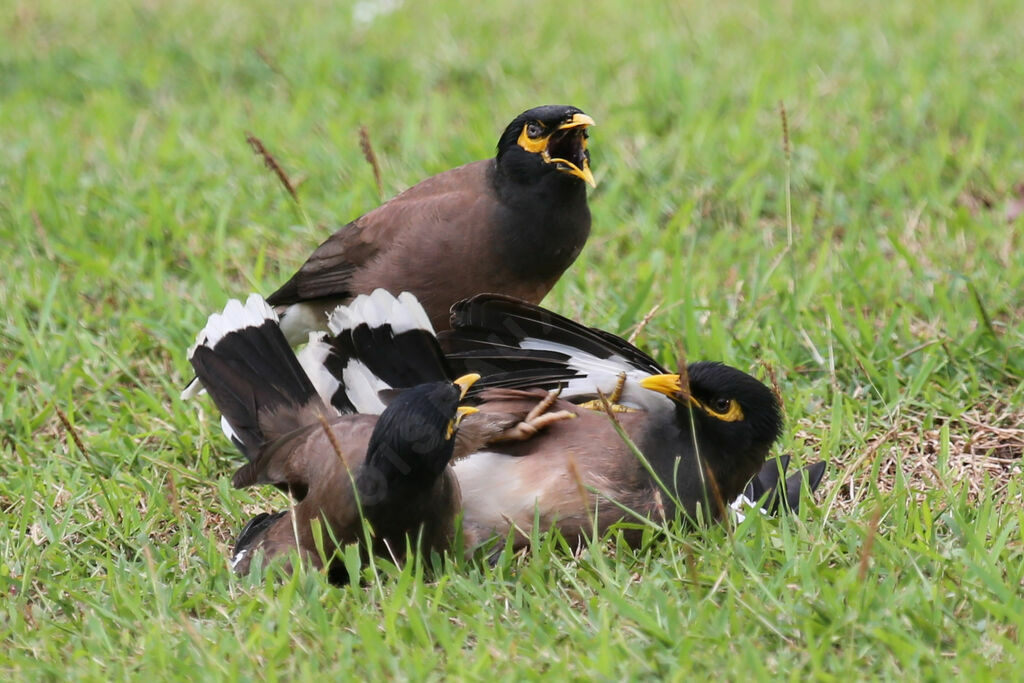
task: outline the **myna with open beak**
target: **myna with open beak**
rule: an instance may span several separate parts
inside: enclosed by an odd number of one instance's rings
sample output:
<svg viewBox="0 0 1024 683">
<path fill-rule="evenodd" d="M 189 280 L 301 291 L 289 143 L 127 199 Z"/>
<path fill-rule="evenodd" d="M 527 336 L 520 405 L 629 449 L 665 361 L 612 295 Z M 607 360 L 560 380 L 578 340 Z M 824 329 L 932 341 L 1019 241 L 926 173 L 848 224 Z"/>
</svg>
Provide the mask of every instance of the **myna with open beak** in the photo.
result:
<svg viewBox="0 0 1024 683">
<path fill-rule="evenodd" d="M 596 511 L 601 528 L 628 517 L 622 506 L 646 517 L 674 517 L 678 501 L 684 516 L 722 517 L 728 505 L 746 491 L 753 478 L 760 482 L 763 467 L 773 469 L 778 483 L 778 466 L 764 461 L 782 430 L 781 408 L 774 392 L 750 375 L 720 363 L 694 362 L 672 374 L 635 346 L 612 334 L 584 326 L 532 304 L 497 295 L 480 295 L 453 307 L 452 330 L 439 335 L 449 363 L 455 372 L 473 371 L 481 375 L 470 396 L 479 398 L 481 410 L 515 410 L 514 401 L 534 400 L 532 394 L 516 397 L 518 391 L 561 389 L 561 399 L 551 408 L 573 412 L 579 419 L 560 421 L 530 441 L 486 449 L 461 461 L 455 469 L 463 495 L 464 526 L 483 538 L 489 530 L 503 532 L 512 524 L 526 531 L 532 528 L 535 513 L 542 524 L 557 526 L 566 536 L 588 533 Z M 619 424 L 651 466 L 647 467 L 626 444 L 602 409 L 602 394 L 609 401 Z M 786 491 L 797 497 L 797 503 L 799 486 Z"/>
<path fill-rule="evenodd" d="M 212 315 L 188 357 L 221 413 L 224 431 L 249 461 L 234 474 L 233 485 L 238 488 L 269 483 L 288 493 L 294 502 L 289 511 L 260 516 L 250 522 L 239 538 L 232 563 L 237 573 L 247 573 L 254 556 L 260 552 L 268 559 L 297 550 L 315 566 L 321 566 L 313 529 L 313 520 L 320 520 L 328 554 L 333 554 L 332 538 L 340 544 L 364 541 L 363 517 L 374 531 L 368 552 L 402 559 L 408 543 L 425 551 L 446 549 L 452 540 L 459 503 L 458 487 L 448 463 L 453 458 L 459 421 L 474 409 L 459 406 L 460 400 L 476 377 L 470 374 L 452 381 L 443 375 L 397 394 L 380 415 L 343 414 L 319 396 L 317 386 L 337 387 L 339 382 L 319 360 L 326 350 L 322 341 L 311 342 L 299 360 L 279 330 L 277 314 L 256 294 L 244 304 L 231 300 L 222 313 Z M 344 581 L 344 570 L 337 561 L 328 568 L 332 581 Z M 410 353 L 405 361 L 417 365 L 418 357 Z"/>
<path fill-rule="evenodd" d="M 362 543 L 364 550 L 401 561 L 408 542 L 420 551 L 445 551 L 453 539 L 460 496 L 449 462 L 486 445 L 527 438 L 551 422 L 572 416 L 547 412 L 549 402 L 532 400 L 518 412 L 475 416 L 476 408 L 458 405 L 477 376 L 471 373 L 453 379 L 425 312 L 408 292 L 396 297 L 381 289 L 337 308 L 330 317 L 331 334 L 312 334 L 298 356 L 291 350 L 278 325 L 276 313 L 256 294 L 244 305 L 232 300 L 221 313 L 212 315 L 190 352 L 190 361 L 221 413 L 224 432 L 250 462 L 237 471 L 232 482 L 237 488 L 268 483 L 290 494 L 295 502 L 289 511 L 258 515 L 245 526 L 236 543 L 232 565 L 238 573 L 246 574 L 254 557 L 261 552 L 268 559 L 297 550 L 317 567 L 321 564 L 312 527 L 315 519 L 323 525 L 325 542 Z M 335 562 L 327 568 L 332 582 L 347 581 L 342 565 Z M 374 538 L 367 548 L 361 520 L 369 522 Z"/>
<path fill-rule="evenodd" d="M 496 157 L 461 166 L 428 178 L 335 232 L 315 250 L 302 267 L 266 300 L 280 312 L 282 329 L 293 344 L 304 342 L 308 331 L 326 329 L 327 316 L 338 304 L 377 288 L 415 294 L 437 331 L 448 327 L 449 308 L 459 300 L 483 292 L 498 292 L 539 303 L 579 254 L 592 227 L 585 186 L 594 184 L 586 133 L 595 120 L 574 106 L 552 105 L 533 108 L 517 116 L 499 137 Z"/>
<path fill-rule="evenodd" d="M 578 256 L 590 233 L 591 221 L 585 186 L 596 184 L 590 168 L 587 130 L 595 121 L 576 107 L 549 104 L 523 112 L 511 122 L 500 137 L 495 158 L 470 163 L 430 177 L 338 230 L 319 246 L 297 272 L 267 299 L 279 315 L 283 332 L 292 346 L 305 343 L 309 332 L 326 330 L 328 316 L 338 305 L 379 288 L 398 294 L 410 291 L 419 300 L 436 330 L 447 329 L 450 307 L 459 300 L 483 292 L 498 292 L 539 303 Z M 182 398 L 194 398 L 203 388 L 193 379 L 182 393 Z"/>
</svg>

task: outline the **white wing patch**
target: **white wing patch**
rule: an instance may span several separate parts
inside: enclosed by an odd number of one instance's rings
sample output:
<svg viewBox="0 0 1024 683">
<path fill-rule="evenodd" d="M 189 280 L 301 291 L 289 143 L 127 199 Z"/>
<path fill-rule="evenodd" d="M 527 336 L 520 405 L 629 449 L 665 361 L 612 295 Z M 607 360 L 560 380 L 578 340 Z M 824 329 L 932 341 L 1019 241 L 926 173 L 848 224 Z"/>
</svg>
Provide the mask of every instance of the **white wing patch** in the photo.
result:
<svg viewBox="0 0 1024 683">
<path fill-rule="evenodd" d="M 641 387 L 638 382 L 651 375 L 634 367 L 620 355 L 614 355 L 608 358 L 601 358 L 564 344 L 533 338 L 525 338 L 519 344 L 520 348 L 532 350 L 551 351 L 569 356 L 568 367 L 584 375 L 569 381 L 562 391 L 561 397 L 571 400 L 576 396 L 591 395 L 601 392 L 607 396 L 614 391 L 622 373 L 626 373 L 626 381 L 618 404 L 643 410 L 654 410 L 671 404 L 671 400 L 664 395 Z"/>
<path fill-rule="evenodd" d="M 249 552 L 249 548 L 246 548 L 241 550 L 231 559 L 230 564 L 232 570 L 236 569 L 239 563 L 246 557 Z"/>
<path fill-rule="evenodd" d="M 391 389 L 391 386 L 372 373 L 364 364 L 355 359 L 351 359 L 345 367 L 342 373 L 342 381 L 345 387 L 347 397 L 354 407 L 357 413 L 364 414 L 381 414 L 386 407 L 379 395 L 379 391 Z"/>
<path fill-rule="evenodd" d="M 753 510 L 765 516 L 772 516 L 763 508 L 758 508 L 756 502 L 747 497 L 745 494 L 740 494 L 735 500 L 730 503 L 730 508 L 737 523 L 743 522 L 746 517 L 744 511 Z"/>
<path fill-rule="evenodd" d="M 190 400 L 202 394 L 206 391 L 202 384 L 197 377 L 194 377 L 182 391 L 180 395 L 181 400 L 185 401 Z M 189 356 L 191 357 L 194 347 L 189 349 Z"/>
<path fill-rule="evenodd" d="M 222 415 L 221 418 L 221 425 L 222 431 L 232 444 L 238 443 L 242 443 L 242 441 L 237 435 L 233 428 L 228 421 L 226 417 Z"/>
<path fill-rule="evenodd" d="M 338 306 L 329 316 L 328 327 L 335 336 L 363 324 L 373 328 L 390 325 L 395 335 L 414 329 L 422 329 L 434 335 L 434 330 L 424 310 L 414 295 L 408 292 L 403 292 L 397 297 L 383 289 L 377 289 L 368 295 L 359 295 L 346 305 Z"/>
<path fill-rule="evenodd" d="M 341 386 L 341 382 L 326 368 L 325 363 L 327 358 L 331 351 L 331 346 L 324 341 L 326 333 L 310 332 L 307 345 L 297 353 L 297 359 L 314 386 L 318 394 L 325 404 L 330 405 L 332 397 Z"/>
</svg>

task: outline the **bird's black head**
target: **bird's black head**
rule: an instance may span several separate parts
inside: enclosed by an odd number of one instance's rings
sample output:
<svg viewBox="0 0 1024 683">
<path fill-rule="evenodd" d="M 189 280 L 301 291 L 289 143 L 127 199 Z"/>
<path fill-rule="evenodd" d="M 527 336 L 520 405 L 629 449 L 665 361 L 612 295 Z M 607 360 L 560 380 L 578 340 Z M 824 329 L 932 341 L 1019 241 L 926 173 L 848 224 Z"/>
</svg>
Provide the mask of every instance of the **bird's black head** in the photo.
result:
<svg viewBox="0 0 1024 683">
<path fill-rule="evenodd" d="M 478 375 L 468 375 L 453 382 L 436 382 L 423 384 L 402 392 L 387 406 L 376 423 L 367 448 L 367 456 L 359 478 L 359 487 L 364 503 L 373 504 L 398 493 L 419 487 L 428 488 L 445 469 L 452 457 L 457 426 L 464 415 L 477 411 L 473 408 L 460 407 L 459 402 Z"/>
<path fill-rule="evenodd" d="M 595 186 L 595 181 L 589 165 L 590 155 L 587 149 L 587 128 L 595 123 L 593 119 L 576 107 L 564 105 L 546 105 L 531 109 L 521 114 L 512 121 L 499 139 L 496 158 L 500 168 L 507 174 L 514 177 L 533 180 L 551 172 L 560 172 Z"/>
<path fill-rule="evenodd" d="M 692 402 L 703 415 L 702 423 L 724 435 L 724 440 L 739 451 L 755 453 L 763 457 L 781 435 L 783 426 L 781 410 L 777 397 L 767 386 L 748 374 L 724 364 L 715 362 L 696 362 L 688 365 L 687 369 Z"/>
<path fill-rule="evenodd" d="M 718 362 L 696 362 L 688 365 L 685 373 L 647 377 L 641 383 L 644 387 L 665 394 L 676 403 L 677 418 L 682 431 L 690 434 L 690 420 L 692 415 L 697 445 L 714 473 L 722 495 L 728 500 L 736 496 L 750 478 L 756 474 L 775 441 L 781 436 L 783 423 L 780 405 L 774 393 L 761 382 L 744 372 Z"/>
</svg>

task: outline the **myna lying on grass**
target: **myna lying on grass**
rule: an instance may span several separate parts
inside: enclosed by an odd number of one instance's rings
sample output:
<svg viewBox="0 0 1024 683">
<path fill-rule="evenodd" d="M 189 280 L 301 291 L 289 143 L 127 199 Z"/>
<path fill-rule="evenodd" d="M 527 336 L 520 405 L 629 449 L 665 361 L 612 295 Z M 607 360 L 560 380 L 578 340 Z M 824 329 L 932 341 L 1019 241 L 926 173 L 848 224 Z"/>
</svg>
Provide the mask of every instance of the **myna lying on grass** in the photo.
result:
<svg viewBox="0 0 1024 683">
<path fill-rule="evenodd" d="M 489 421 L 517 425 L 518 436 L 535 435 L 528 439 L 476 439 L 476 446 L 460 451 L 469 454 L 452 462 L 460 483 L 466 548 L 471 548 L 512 526 L 529 531 L 537 518 L 541 530 L 557 527 L 568 537 L 590 533 L 596 507 L 599 533 L 632 512 L 645 517 L 673 518 L 677 499 L 685 516 L 697 516 L 697 505 L 716 518 L 747 489 L 755 501 L 780 479 L 776 464 L 761 465 L 782 427 L 777 399 L 768 388 L 747 374 L 717 363 L 690 364 L 690 398 L 683 400 L 679 376 L 665 374 L 653 360 L 616 336 L 586 328 L 540 308 L 505 298 L 485 295 L 455 306 L 454 330 L 441 335 L 453 353 L 443 361 L 447 373 L 471 363 L 482 376 L 476 386 L 493 387 L 483 391 L 471 390 L 480 412 L 465 419 L 461 432 Z M 397 325 L 389 320 L 398 300 L 380 290 L 353 303 L 345 316 L 332 315 L 332 355 L 324 361 L 346 377 L 347 394 L 360 411 L 379 410 L 384 404 L 377 398 L 419 380 L 402 374 L 408 370 L 401 347 L 414 335 L 410 325 Z M 620 423 L 650 461 L 653 475 L 624 441 L 607 415 L 549 396 L 546 390 L 560 387 L 571 400 L 585 400 L 597 395 L 596 379 L 609 365 L 598 361 L 612 349 L 648 370 L 637 374 L 622 393 L 644 409 L 618 415 Z M 590 374 L 564 368 L 568 359 L 584 365 Z M 543 344 L 555 350 L 519 349 L 520 342 L 526 347 Z M 608 377 L 614 382 L 623 368 L 613 367 Z M 793 506 L 798 500 L 799 484 L 791 489 Z M 560 421 L 567 413 L 578 419 Z M 496 310 L 501 303 L 513 308 Z"/>
<path fill-rule="evenodd" d="M 269 483 L 289 493 L 296 502 L 290 511 L 257 517 L 241 534 L 232 564 L 239 573 L 247 573 L 254 554 L 261 550 L 269 559 L 299 547 L 304 557 L 317 566 L 321 565 L 310 522 L 318 519 L 323 526 L 323 542 L 349 543 L 364 540 L 360 510 L 374 530 L 371 552 L 402 557 L 409 537 L 415 545 L 418 536 L 424 550 L 447 548 L 454 534 L 453 520 L 459 504 L 458 486 L 448 465 L 454 452 L 456 425 L 468 409 L 459 407 L 460 396 L 476 377 L 462 377 L 454 383 L 445 378 L 421 384 L 397 397 L 381 415 L 342 414 L 321 399 L 313 383 L 280 331 L 275 313 L 255 294 L 244 307 L 237 301 L 229 302 L 223 313 L 211 316 L 189 357 L 195 371 L 222 413 L 223 428 L 248 461 L 232 478 L 236 488 Z"/>
<path fill-rule="evenodd" d="M 530 109 L 513 119 L 499 139 L 496 157 L 458 167 L 429 178 L 338 230 L 314 251 L 302 268 L 266 300 L 280 312 L 282 328 L 292 345 L 304 342 L 308 331 L 326 329 L 327 314 L 338 304 L 381 287 L 394 293 L 411 292 L 418 298 L 436 329 L 447 329 L 450 307 L 458 300 L 483 292 L 500 292 L 538 303 L 577 257 L 589 235 L 591 223 L 585 184 L 594 184 L 587 148 L 587 129 L 595 121 L 574 106 L 549 105 Z"/>
<path fill-rule="evenodd" d="M 313 337 L 297 358 L 282 335 L 275 312 L 256 294 L 244 305 L 231 300 L 222 313 L 212 315 L 189 355 L 191 364 L 221 412 L 224 431 L 249 461 L 232 478 L 236 488 L 269 483 L 290 494 L 295 502 L 290 510 L 256 516 L 239 535 L 232 564 L 238 573 L 247 573 L 254 556 L 261 551 L 268 560 L 296 549 L 316 567 L 322 565 L 311 522 L 319 520 L 327 556 L 333 555 L 334 544 L 361 543 L 366 551 L 401 560 L 408 544 L 424 552 L 445 550 L 452 541 L 460 497 L 449 463 L 457 452 L 464 453 L 497 440 L 528 435 L 552 416 L 527 416 L 534 404 L 518 415 L 489 416 L 455 438 L 462 417 L 477 411 L 457 404 L 476 376 L 466 375 L 452 381 L 424 312 L 409 294 L 397 299 L 381 291 L 377 300 L 360 296 L 350 309 L 342 306 L 331 318 L 336 337 Z M 347 578 L 339 562 L 329 565 L 330 580 L 340 583 Z M 366 362 L 403 392 L 390 391 L 362 362 Z M 372 541 L 366 545 L 362 519 L 372 528 Z"/>
<path fill-rule="evenodd" d="M 483 536 L 492 531 L 506 531 L 511 523 L 525 531 L 532 529 L 535 513 L 543 526 L 555 525 L 568 537 L 588 533 L 596 510 L 600 531 L 611 522 L 630 517 L 623 506 L 643 516 L 672 518 L 679 502 L 683 515 L 721 517 L 726 506 L 746 491 L 756 501 L 769 485 L 774 492 L 779 482 L 779 466 L 764 460 L 782 431 L 781 409 L 773 391 L 749 375 L 720 363 L 694 362 L 672 374 L 634 346 L 612 334 L 584 326 L 532 304 L 496 295 L 480 295 L 453 307 L 452 330 L 439 335 L 453 371 L 479 373 L 482 377 L 470 394 L 481 398 L 480 410 L 517 410 L 514 398 L 503 404 L 495 400 L 496 390 L 561 388 L 561 400 L 552 408 L 573 411 L 579 419 L 555 423 L 542 435 L 523 443 L 490 448 L 458 463 L 455 469 L 463 493 L 464 527 Z M 604 411 L 567 407 L 566 400 L 599 408 L 604 394 L 622 428 L 649 463 L 650 471 L 622 439 Z M 799 501 L 799 476 L 794 487 L 792 477 L 786 482 L 785 505 L 795 509 Z M 816 463 L 807 472 L 811 489 L 819 482 L 825 463 Z"/>
</svg>

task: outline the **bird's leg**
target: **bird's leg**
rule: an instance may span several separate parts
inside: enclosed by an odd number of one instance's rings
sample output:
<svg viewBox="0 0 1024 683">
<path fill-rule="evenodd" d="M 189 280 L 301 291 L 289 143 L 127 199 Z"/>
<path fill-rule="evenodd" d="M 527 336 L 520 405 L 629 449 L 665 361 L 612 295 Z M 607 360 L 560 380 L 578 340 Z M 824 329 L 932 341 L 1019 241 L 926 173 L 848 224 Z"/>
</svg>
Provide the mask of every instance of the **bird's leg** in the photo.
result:
<svg viewBox="0 0 1024 683">
<path fill-rule="evenodd" d="M 532 408 L 525 418 L 516 425 L 503 431 L 488 443 L 493 443 L 505 441 L 524 441 L 534 436 L 543 428 L 555 422 L 576 417 L 574 413 L 564 410 L 551 413 L 547 412 L 555 402 L 561 392 L 561 388 L 552 390 Z"/>
<path fill-rule="evenodd" d="M 634 410 L 625 406 L 619 404 L 623 393 L 626 381 L 626 372 L 621 372 L 618 376 L 617 382 L 611 394 L 606 397 L 607 403 L 612 411 L 617 413 L 634 412 Z M 581 408 L 592 410 L 605 411 L 605 402 L 600 399 L 596 399 L 579 404 Z"/>
</svg>

